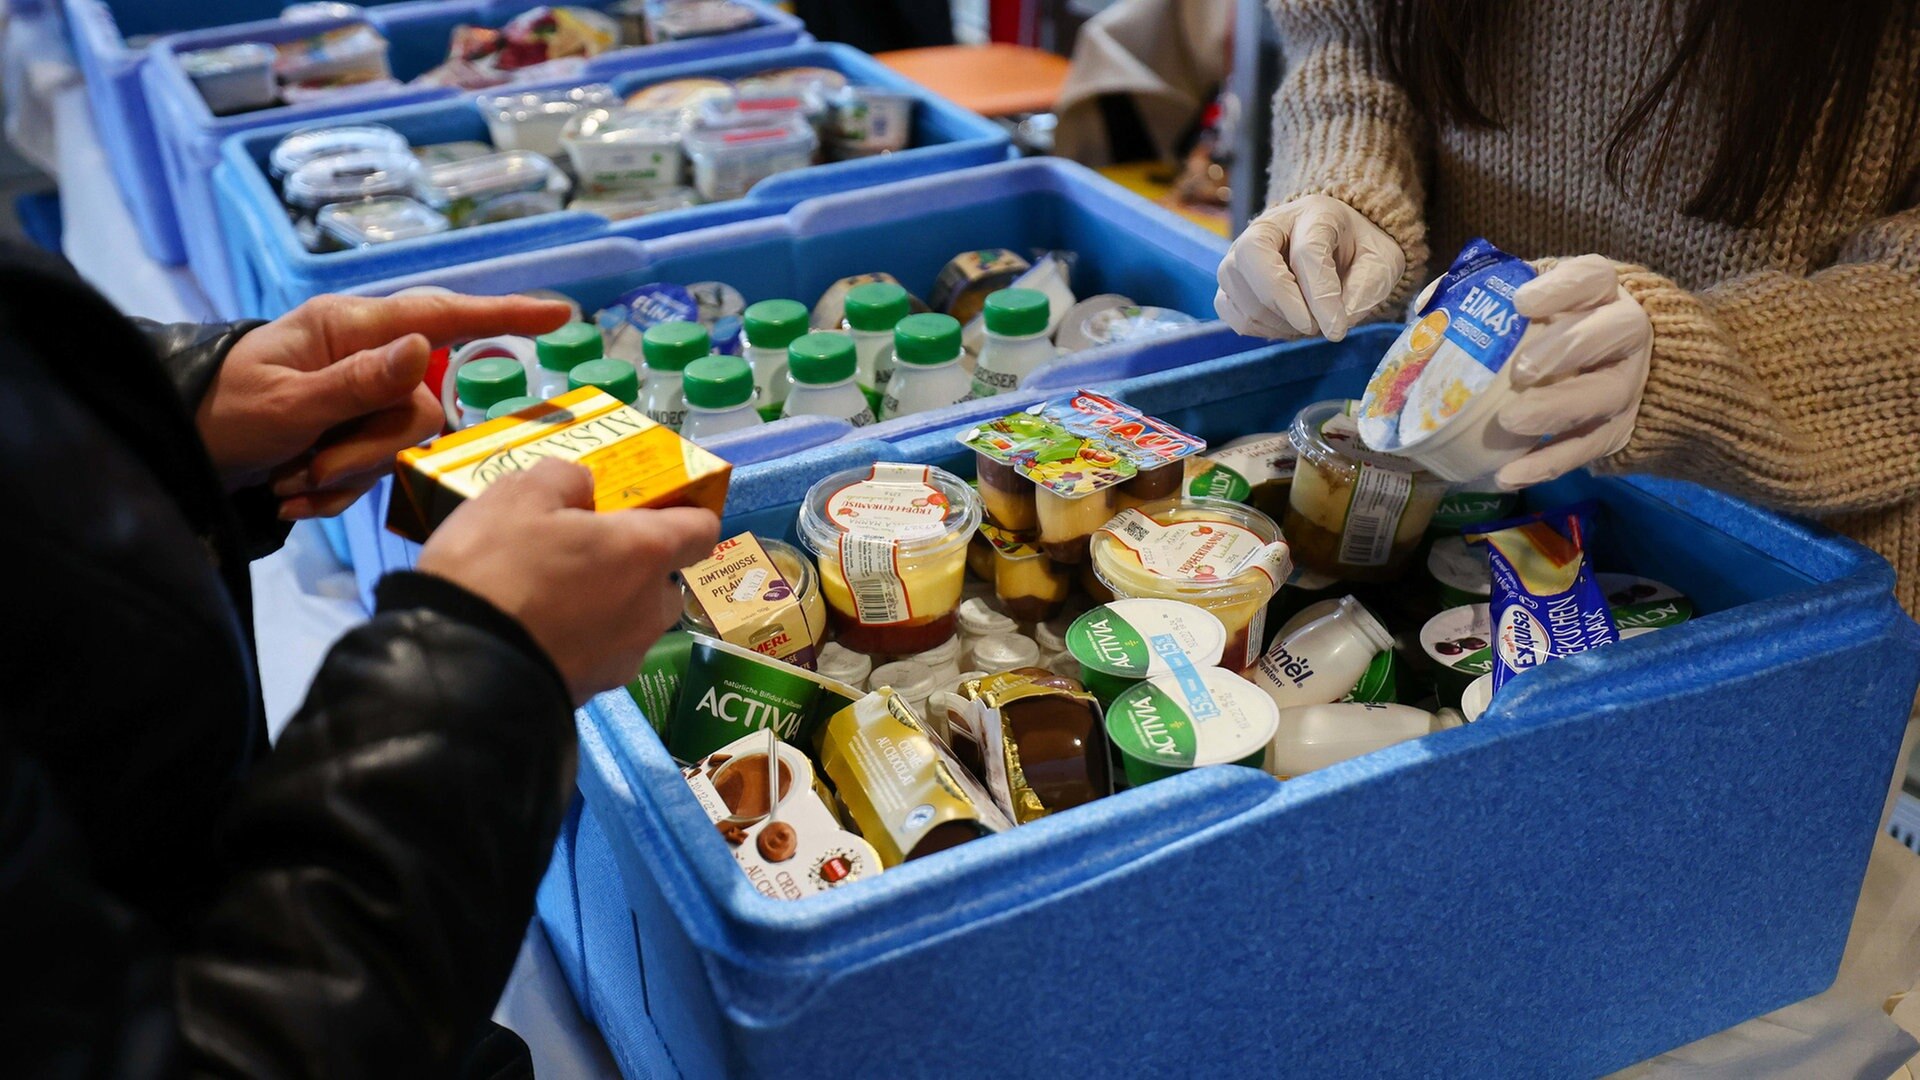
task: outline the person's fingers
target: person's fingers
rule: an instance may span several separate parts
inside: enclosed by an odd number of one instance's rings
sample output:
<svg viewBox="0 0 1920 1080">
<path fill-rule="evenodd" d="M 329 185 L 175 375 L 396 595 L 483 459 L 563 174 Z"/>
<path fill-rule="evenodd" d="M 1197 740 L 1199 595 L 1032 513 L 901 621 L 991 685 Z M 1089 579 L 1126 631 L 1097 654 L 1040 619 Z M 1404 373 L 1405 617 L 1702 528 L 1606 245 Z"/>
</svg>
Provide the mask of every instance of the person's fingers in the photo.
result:
<svg viewBox="0 0 1920 1080">
<path fill-rule="evenodd" d="M 1529 329 L 1524 347 L 1513 357 L 1511 379 L 1516 390 L 1554 381 L 1631 356 L 1650 345 L 1651 327 L 1642 309 L 1628 298 L 1572 317 L 1562 317 Z"/>
<path fill-rule="evenodd" d="M 1615 297 L 1619 279 L 1612 262 L 1600 255 L 1585 255 L 1563 261 L 1514 290 L 1513 307 L 1521 315 L 1531 319 L 1547 318 L 1565 312 L 1591 308 L 1608 302 Z"/>
<path fill-rule="evenodd" d="M 1575 375 L 1555 383 L 1533 387 L 1517 394 L 1500 409 L 1497 419 L 1502 428 L 1519 435 L 1549 436 L 1580 429 L 1595 422 L 1608 419 L 1630 409 L 1639 387 L 1631 375 L 1616 365 Z"/>
<path fill-rule="evenodd" d="M 308 302 L 288 317 L 308 321 L 333 356 L 342 356 L 362 350 L 373 349 L 406 335 L 421 334 L 435 349 L 468 340 L 501 335 L 537 336 L 557 328 L 569 318 L 572 310 L 565 302 L 516 295 L 483 297 L 475 296 L 418 294 L 383 298 L 324 296 Z"/>
<path fill-rule="evenodd" d="M 1236 332 L 1246 336 L 1269 338 L 1291 336 L 1291 332 L 1277 319 L 1264 312 L 1250 313 L 1241 308 L 1231 295 L 1223 289 L 1216 292 L 1214 306 L 1216 314 Z"/>
<path fill-rule="evenodd" d="M 301 421 L 319 429 L 327 429 L 408 402 L 423 380 L 432 353 L 426 338 L 416 335 L 405 335 L 380 346 L 355 352 L 329 365 L 301 375 L 300 400 L 293 403 Z"/>
<path fill-rule="evenodd" d="M 409 401 L 364 417 L 322 440 L 302 472 L 303 486 L 294 486 L 291 480 L 275 484 L 275 494 L 290 495 L 305 490 L 323 490 L 358 482 L 363 476 L 377 476 L 393 469 L 394 456 L 439 432 L 444 417 L 429 391 L 418 385 Z"/>
<path fill-rule="evenodd" d="M 370 485 L 363 485 L 355 488 L 319 493 L 312 493 L 296 496 L 282 500 L 277 514 L 282 521 L 294 521 L 337 516 L 356 501 Z"/>
<path fill-rule="evenodd" d="M 1342 291 L 1341 301 L 1347 315 L 1349 328 L 1388 299 L 1403 273 L 1401 268 L 1373 255 L 1363 254 L 1356 257 L 1348 272 Z"/>
<path fill-rule="evenodd" d="M 1516 491 L 1551 480 L 1618 451 L 1625 443 L 1632 430 L 1633 418 L 1627 414 L 1588 425 L 1584 428 L 1567 432 L 1501 468 L 1495 475 L 1496 486 L 1505 491 Z"/>
<path fill-rule="evenodd" d="M 678 507 L 672 508 L 634 510 L 606 516 L 607 525 L 624 533 L 625 540 L 650 559 L 648 569 L 664 575 L 710 558 L 719 537 L 719 518 L 710 511 L 697 508 Z"/>
<path fill-rule="evenodd" d="M 552 458 L 544 458 L 530 468 L 501 478 L 476 497 L 476 501 L 487 500 L 494 504 L 511 504 L 513 513 L 533 513 L 563 509 L 594 510 L 594 491 L 592 474 L 585 466 Z"/>
<path fill-rule="evenodd" d="M 1271 312 L 1287 323 L 1298 334 L 1316 334 L 1318 329 L 1287 259 L 1289 239 L 1286 224 L 1280 221 L 1262 219 L 1252 223 L 1230 251 L 1221 276 L 1222 287 L 1245 314 L 1254 315 Z"/>
<path fill-rule="evenodd" d="M 1289 240 L 1287 262 L 1299 284 L 1307 306 L 1323 335 L 1330 341 L 1338 341 L 1344 338 L 1350 323 L 1343 299 L 1339 263 L 1341 232 L 1338 220 L 1332 214 L 1310 209 L 1301 215 Z"/>
<path fill-rule="evenodd" d="M 1266 288 L 1257 288 L 1238 265 L 1223 266 L 1221 277 L 1222 291 L 1255 332 L 1268 338 L 1287 338 L 1305 333 L 1292 323 L 1292 316 L 1283 313 L 1288 307 L 1305 318 L 1309 327 L 1313 326 L 1310 315 L 1306 314 L 1304 302 L 1290 276 L 1284 282 L 1268 284 Z"/>
</svg>

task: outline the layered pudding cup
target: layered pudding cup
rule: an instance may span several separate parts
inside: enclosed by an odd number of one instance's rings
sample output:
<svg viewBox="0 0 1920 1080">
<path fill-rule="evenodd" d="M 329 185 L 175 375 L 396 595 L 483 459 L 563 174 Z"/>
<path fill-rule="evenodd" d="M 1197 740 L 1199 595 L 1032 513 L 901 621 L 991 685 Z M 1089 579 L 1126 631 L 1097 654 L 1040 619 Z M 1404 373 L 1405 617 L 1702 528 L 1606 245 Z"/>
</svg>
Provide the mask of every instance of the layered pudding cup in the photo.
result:
<svg viewBox="0 0 1920 1080">
<path fill-rule="evenodd" d="M 1206 609 L 1219 618 L 1229 634 L 1221 665 L 1236 671 L 1258 660 L 1263 636 L 1265 611 L 1279 584 L 1264 570 L 1254 566 L 1227 578 L 1208 575 L 1184 576 L 1153 572 L 1143 565 L 1138 554 L 1107 531 L 1097 532 L 1090 546 L 1095 577 L 1117 598 L 1150 598 L 1180 601 Z M 1250 532 L 1262 546 L 1281 540 L 1281 530 L 1270 518 L 1251 507 L 1221 499 L 1194 498 L 1160 502 L 1141 507 L 1139 511 L 1161 526 L 1198 522 L 1213 522 Z"/>
<path fill-rule="evenodd" d="M 1298 458 L 1283 526 L 1296 564 L 1345 581 L 1376 582 L 1399 579 L 1417 552 L 1425 533 L 1450 485 L 1406 459 L 1366 450 L 1346 413 L 1348 402 L 1333 399 L 1308 406 L 1300 412 L 1290 433 Z M 1355 498 L 1366 469 L 1377 471 L 1366 499 Z M 1356 520 L 1356 506 L 1375 510 L 1368 520 Z M 1388 491 L 1405 493 L 1397 501 L 1382 494 Z"/>
<path fill-rule="evenodd" d="M 1000 461 L 984 453 L 976 451 L 976 472 L 985 518 L 1006 531 L 1024 533 L 1031 532 L 1039 528 L 1036 504 L 1036 484 L 1011 465 Z"/>
</svg>

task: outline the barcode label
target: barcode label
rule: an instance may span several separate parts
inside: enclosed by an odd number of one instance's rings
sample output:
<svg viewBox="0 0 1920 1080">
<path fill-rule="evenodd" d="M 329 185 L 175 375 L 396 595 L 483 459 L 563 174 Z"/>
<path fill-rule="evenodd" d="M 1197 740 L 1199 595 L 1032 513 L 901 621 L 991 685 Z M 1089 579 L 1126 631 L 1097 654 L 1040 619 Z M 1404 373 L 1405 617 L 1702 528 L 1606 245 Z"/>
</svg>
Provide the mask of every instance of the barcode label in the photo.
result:
<svg viewBox="0 0 1920 1080">
<path fill-rule="evenodd" d="M 888 625 L 907 621 L 912 617 L 905 586 L 894 563 L 895 545 L 889 539 L 855 533 L 842 536 L 840 552 L 842 570 L 853 597 L 859 622 L 866 625 Z"/>
<path fill-rule="evenodd" d="M 1395 535 L 1411 494 L 1412 474 L 1371 467 L 1363 464 L 1359 469 L 1342 534 L 1339 561 L 1352 566 L 1380 566 L 1388 561 Z"/>
</svg>

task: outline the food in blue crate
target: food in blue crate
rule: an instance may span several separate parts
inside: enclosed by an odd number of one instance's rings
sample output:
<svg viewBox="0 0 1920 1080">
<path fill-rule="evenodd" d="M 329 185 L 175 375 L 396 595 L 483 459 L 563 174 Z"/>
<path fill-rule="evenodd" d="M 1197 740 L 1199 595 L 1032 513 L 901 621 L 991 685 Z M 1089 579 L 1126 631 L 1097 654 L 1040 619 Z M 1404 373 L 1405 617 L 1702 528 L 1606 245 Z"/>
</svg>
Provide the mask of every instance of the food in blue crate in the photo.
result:
<svg viewBox="0 0 1920 1080">
<path fill-rule="evenodd" d="M 1555 658 L 1617 642 L 1620 635 L 1587 555 L 1586 542 L 1592 530 L 1591 504 L 1583 504 L 1469 529 L 1465 539 L 1487 550 L 1492 578 L 1493 686 L 1495 691 L 1525 672 Z"/>
<path fill-rule="evenodd" d="M 771 176 L 811 165 L 820 142 L 817 133 L 799 112 L 787 112 L 768 117 L 751 117 L 749 122 L 727 127 L 698 126 L 686 133 L 684 145 L 692 166 L 694 187 L 708 202 L 744 198 L 755 184 Z"/>
<path fill-rule="evenodd" d="M 1353 691 L 1381 654 L 1394 648 L 1394 638 L 1375 616 L 1352 597 L 1343 597 L 1325 614 L 1277 638 L 1253 666 L 1247 669 L 1246 676 L 1268 694 L 1281 709 L 1342 701 Z"/>
<path fill-rule="evenodd" d="M 274 52 L 271 48 L 255 43 L 240 43 L 232 45 L 183 53 L 180 58 L 182 67 L 215 116 L 223 116 L 270 106 L 277 102 L 277 87 L 273 75 Z"/>
<path fill-rule="evenodd" d="M 484 157 L 438 165 L 422 170 L 415 182 L 415 195 L 422 202 L 444 213 L 456 226 L 483 222 L 487 216 L 481 212 L 488 202 L 507 196 L 545 192 L 561 177 L 550 160 L 539 154 L 526 151 L 509 151 Z"/>
<path fill-rule="evenodd" d="M 319 211 L 315 219 L 318 229 L 331 243 L 346 249 L 371 246 L 443 233 L 452 226 L 443 214 L 409 197 L 403 196 L 388 196 L 359 201 L 330 204 Z"/>
<path fill-rule="evenodd" d="M 657 197 L 682 189 L 685 169 L 681 124 L 672 113 L 597 108 L 581 112 L 567 121 L 558 141 L 564 148 L 582 190 L 595 196 L 616 193 L 632 196 Z"/>
<path fill-rule="evenodd" d="M 1398 578 L 1417 551 L 1432 515 L 1447 490 L 1446 483 L 1401 458 L 1365 449 L 1348 401 L 1336 400 L 1312 404 L 1299 412 L 1290 433 L 1298 457 L 1283 527 L 1298 564 L 1349 581 L 1383 581 Z"/>
<path fill-rule="evenodd" d="M 812 562 L 798 550 L 785 542 L 744 533 L 721 541 L 709 559 L 679 572 L 685 597 L 681 626 L 800 666 L 815 667 L 818 648 L 827 635 L 825 606 Z"/>
<path fill-rule="evenodd" d="M 750 733 L 693 763 L 683 774 L 693 794 L 731 850 L 734 858 L 757 891 L 776 900 L 797 900 L 879 874 L 884 867 L 878 852 L 865 840 L 843 829 L 829 802 L 819 791 L 811 760 L 795 746 L 786 743 Z"/>
<path fill-rule="evenodd" d="M 1259 768 L 1264 765 L 1278 725 L 1278 709 L 1261 690 L 1232 672 L 1217 667 L 1178 666 L 1171 673 L 1155 676 L 1124 691 L 1105 713 L 1106 734 L 1118 749 L 1127 778 L 1136 787 L 1203 766 L 1230 764 Z"/>
<path fill-rule="evenodd" d="M 474 103 L 486 120 L 493 145 L 501 150 L 529 150 L 551 158 L 560 155 L 562 135 L 576 116 L 589 111 L 602 111 L 618 100 L 609 85 L 596 84 L 540 90 L 512 90 L 479 96 Z"/>
<path fill-rule="evenodd" d="M 1435 714 L 1413 706 L 1391 703 L 1335 702 L 1281 709 L 1266 769 L 1278 778 L 1284 780 L 1451 727 L 1458 726 L 1467 719 L 1452 709 Z"/>
</svg>

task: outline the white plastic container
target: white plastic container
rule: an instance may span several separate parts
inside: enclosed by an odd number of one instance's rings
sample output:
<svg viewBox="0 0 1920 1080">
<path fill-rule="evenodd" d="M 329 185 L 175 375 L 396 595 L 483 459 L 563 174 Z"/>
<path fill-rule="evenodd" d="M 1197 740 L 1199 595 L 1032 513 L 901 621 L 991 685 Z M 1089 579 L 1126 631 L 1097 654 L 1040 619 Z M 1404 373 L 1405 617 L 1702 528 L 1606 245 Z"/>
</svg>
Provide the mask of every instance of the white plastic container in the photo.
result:
<svg viewBox="0 0 1920 1080">
<path fill-rule="evenodd" d="M 942 681 L 937 673 L 925 665 L 912 660 L 899 660 L 873 668 L 868 680 L 868 688 L 873 691 L 888 686 L 914 709 L 915 714 L 923 719 L 927 718 L 929 699 L 941 689 Z M 946 731 L 943 722 L 939 732 L 945 739 Z"/>
<path fill-rule="evenodd" d="M 276 53 L 272 47 L 260 43 L 244 42 L 225 46 L 188 52 L 179 56 L 180 63 L 214 115 L 223 116 L 270 106 L 277 102 L 278 92 L 274 72 Z"/>
<path fill-rule="evenodd" d="M 518 362 L 508 357 L 491 356 L 463 364 L 454 375 L 460 405 L 459 428 L 465 428 L 483 422 L 489 409 L 498 402 L 526 396 L 527 382 L 526 371 Z"/>
<path fill-rule="evenodd" d="M 958 681 L 962 673 L 963 643 L 957 634 L 928 649 L 904 658 L 923 665 L 934 674 L 939 685 L 950 686 Z"/>
<path fill-rule="evenodd" d="M 277 144 L 269 155 L 269 173 L 276 180 L 282 180 L 310 162 L 324 158 L 359 151 L 385 151 L 395 153 L 406 153 L 411 149 L 408 140 L 396 131 L 384 125 L 363 124 L 309 129 L 288 135 Z"/>
<path fill-rule="evenodd" d="M 1339 598 L 1334 611 L 1275 641 L 1246 675 L 1282 708 L 1337 702 L 1354 688 L 1378 654 L 1393 647 L 1393 636 L 1352 597 Z"/>
<path fill-rule="evenodd" d="M 788 375 L 790 345 L 809 331 L 809 313 L 805 305 L 793 300 L 773 299 L 758 302 L 746 307 L 742 313 L 743 331 L 743 353 L 752 371 L 757 406 L 763 408 L 777 407 L 785 402 L 791 385 Z"/>
<path fill-rule="evenodd" d="M 835 642 L 828 642 L 818 649 L 816 660 L 816 670 L 822 675 L 858 689 L 864 689 L 873 667 L 871 658 L 865 654 L 847 648 Z"/>
<path fill-rule="evenodd" d="M 973 397 L 982 398 L 1012 391 L 1042 365 L 1054 359 L 1058 353 L 1048 336 L 1050 301 L 1045 293 L 1023 288 L 1010 288 L 988 295 L 983 312 L 987 336 L 977 359 L 971 386 Z"/>
<path fill-rule="evenodd" d="M 698 205 L 699 201 L 692 188 L 674 188 L 659 195 L 640 193 L 591 193 L 574 199 L 568 204 L 567 209 L 603 216 L 610 221 L 623 221 Z"/>
<path fill-rule="evenodd" d="M 681 434 L 690 441 L 698 442 L 731 432 L 758 426 L 765 422 L 754 406 L 754 381 L 752 369 L 742 357 L 714 355 L 687 364 L 683 374 L 683 391 L 687 412 Z"/>
<path fill-rule="evenodd" d="M 446 232 L 451 226 L 445 216 L 407 196 L 388 196 L 373 199 L 328 205 L 316 214 L 316 224 L 322 234 L 340 247 L 348 249 L 366 247 Z"/>
<path fill-rule="evenodd" d="M 581 111 L 566 122 L 558 140 L 567 153 L 583 191 L 595 195 L 619 194 L 629 196 L 663 197 L 683 187 L 685 171 L 685 157 L 682 145 L 682 126 L 677 113 L 604 107 Z"/>
<path fill-rule="evenodd" d="M 845 334 L 820 332 L 801 335 L 788 346 L 788 379 L 790 390 L 782 406 L 782 417 L 814 415 L 846 420 L 857 428 L 876 422 L 870 404 L 855 382 L 856 352 L 852 340 Z"/>
<path fill-rule="evenodd" d="M 733 128 L 697 128 L 684 136 L 685 151 L 692 162 L 694 185 L 701 196 L 711 202 L 743 198 L 754 185 L 769 176 L 810 166 L 820 143 L 813 127 L 798 113 L 783 113 L 777 120 Z"/>
<path fill-rule="evenodd" d="M 1277 730 L 1269 750 L 1267 770 L 1280 779 L 1288 779 L 1458 724 L 1458 715 L 1448 709 L 1441 717 L 1411 706 L 1389 703 L 1336 702 L 1279 709 Z"/>
<path fill-rule="evenodd" d="M 885 282 L 870 282 L 851 288 L 844 297 L 844 323 L 854 341 L 857 357 L 857 382 L 883 395 L 895 371 L 893 332 L 899 322 L 911 314 L 911 297 L 901 285 Z"/>
<path fill-rule="evenodd" d="M 541 155 L 525 151 L 508 151 L 503 153 L 433 166 L 422 171 L 415 185 L 416 198 L 444 214 L 458 227 L 486 201 L 511 194 L 545 192 L 557 173 L 550 160 Z"/>
<path fill-rule="evenodd" d="M 986 637 L 975 642 L 969 655 L 973 666 L 990 674 L 996 674 L 1022 667 L 1038 666 L 1041 659 L 1039 647 L 1032 638 L 1015 633 Z"/>
<path fill-rule="evenodd" d="M 971 380 L 959 361 L 961 353 L 961 325 L 950 316 L 929 313 L 909 316 L 898 323 L 894 333 L 895 374 L 888 384 L 881 412 L 882 420 L 944 408 L 968 399 L 972 394 Z"/>
<path fill-rule="evenodd" d="M 568 375 L 574 367 L 602 357 L 604 353 L 603 339 L 596 325 L 582 321 L 572 321 L 534 340 L 537 364 L 530 372 L 533 396 L 544 401 L 568 392 Z"/>
<path fill-rule="evenodd" d="M 843 87 L 830 98 L 829 144 L 835 158 L 857 158 L 904 150 L 912 143 L 914 100 L 911 94 L 865 86 L 848 85 Z"/>
<path fill-rule="evenodd" d="M 584 111 L 608 108 L 619 101 L 609 85 L 589 84 L 582 86 L 542 90 L 512 90 L 480 95 L 475 103 L 487 123 L 492 144 L 500 150 L 527 150 L 553 158 L 561 153 L 561 134 L 573 118 Z"/>
<path fill-rule="evenodd" d="M 503 335 L 469 342 L 450 351 L 448 368 L 442 382 L 441 405 L 450 427 L 458 428 L 460 424 L 460 403 L 457 396 L 458 373 L 466 364 L 493 357 L 505 357 L 521 365 L 527 376 L 529 387 L 536 383 L 537 361 L 536 347 L 533 340 L 519 336 Z"/>
</svg>

